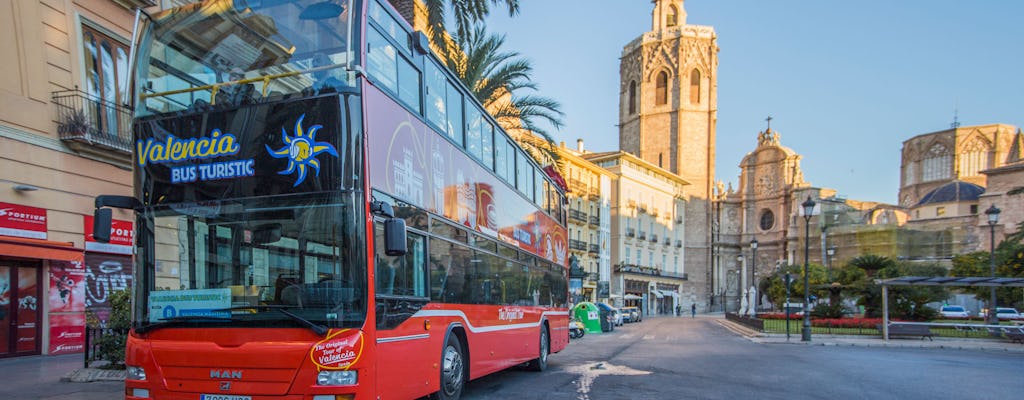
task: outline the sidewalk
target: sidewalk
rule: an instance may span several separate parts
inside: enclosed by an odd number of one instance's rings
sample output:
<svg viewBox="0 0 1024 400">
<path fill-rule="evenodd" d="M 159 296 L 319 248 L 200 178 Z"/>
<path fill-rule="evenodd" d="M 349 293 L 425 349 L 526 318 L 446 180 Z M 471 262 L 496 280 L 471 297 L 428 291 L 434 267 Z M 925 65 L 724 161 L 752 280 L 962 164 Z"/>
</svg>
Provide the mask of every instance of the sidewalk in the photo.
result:
<svg viewBox="0 0 1024 400">
<path fill-rule="evenodd" d="M 883 340 L 881 336 L 865 335 L 856 336 L 813 334 L 810 342 L 803 342 L 799 331 L 793 332 L 787 341 L 786 334 L 762 333 L 738 323 L 726 320 L 724 316 L 717 321 L 724 327 L 737 334 L 745 337 L 752 342 L 762 344 L 777 344 L 831 346 L 845 347 L 849 346 L 866 347 L 934 348 L 941 349 L 976 350 L 1017 352 L 1024 353 L 1024 345 L 1002 339 L 971 339 L 935 337 L 932 341 L 913 338 L 892 338 L 888 341 Z"/>
<path fill-rule="evenodd" d="M 123 381 L 125 377 L 125 370 L 104 370 L 96 368 L 83 368 L 83 354 L 45 355 L 5 358 L 0 360 L 0 374 L 5 384 L 0 386 L 0 399 L 108 399 L 112 396 L 123 395 Z"/>
</svg>

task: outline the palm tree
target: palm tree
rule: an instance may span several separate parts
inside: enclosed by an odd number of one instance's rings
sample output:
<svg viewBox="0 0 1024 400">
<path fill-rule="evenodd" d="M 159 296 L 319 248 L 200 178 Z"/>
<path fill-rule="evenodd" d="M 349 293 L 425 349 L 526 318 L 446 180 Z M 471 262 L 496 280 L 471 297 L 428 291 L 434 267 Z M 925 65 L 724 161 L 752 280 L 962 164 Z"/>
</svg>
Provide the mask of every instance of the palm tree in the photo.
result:
<svg viewBox="0 0 1024 400">
<path fill-rule="evenodd" d="M 541 165 L 557 165 L 559 160 L 553 139 L 537 122 L 543 120 L 558 128 L 562 126 L 560 104 L 555 100 L 540 96 L 516 94 L 526 89 L 537 90 L 537 85 L 530 80 L 532 69 L 529 61 L 516 52 L 504 52 L 500 49 L 504 44 L 505 37 L 487 33 L 482 25 L 478 26 L 466 36 L 457 36 L 455 42 L 457 46 L 445 58 L 448 66 L 471 91 L 484 107 L 511 136 Z"/>
<path fill-rule="evenodd" d="M 519 0 L 423 0 L 426 7 L 428 29 L 432 42 L 441 49 L 443 53 L 447 53 L 448 42 L 444 36 L 447 31 L 445 24 L 447 6 L 451 7 L 456 25 L 455 36 L 460 37 L 466 37 L 470 35 L 471 27 L 489 15 L 490 11 L 490 4 L 499 5 L 503 3 L 508 7 L 509 16 L 515 16 L 519 11 Z"/>
</svg>

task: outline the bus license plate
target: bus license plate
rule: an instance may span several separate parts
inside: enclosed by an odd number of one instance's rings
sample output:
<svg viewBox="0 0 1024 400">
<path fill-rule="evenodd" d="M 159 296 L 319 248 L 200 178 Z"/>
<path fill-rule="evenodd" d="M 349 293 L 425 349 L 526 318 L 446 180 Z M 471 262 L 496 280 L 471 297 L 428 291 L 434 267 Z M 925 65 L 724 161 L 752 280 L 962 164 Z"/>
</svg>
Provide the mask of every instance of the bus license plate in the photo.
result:
<svg viewBox="0 0 1024 400">
<path fill-rule="evenodd" d="M 252 400 L 251 396 L 233 395 L 209 394 L 202 394 L 199 400 Z"/>
</svg>

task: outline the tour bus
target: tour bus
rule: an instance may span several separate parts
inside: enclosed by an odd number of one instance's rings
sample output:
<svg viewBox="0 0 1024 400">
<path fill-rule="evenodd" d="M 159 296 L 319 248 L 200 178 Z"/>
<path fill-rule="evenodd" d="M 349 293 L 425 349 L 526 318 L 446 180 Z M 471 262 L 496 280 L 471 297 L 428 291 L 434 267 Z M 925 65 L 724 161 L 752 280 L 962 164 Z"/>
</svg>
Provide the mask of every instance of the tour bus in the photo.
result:
<svg viewBox="0 0 1024 400">
<path fill-rule="evenodd" d="M 440 399 L 459 399 L 466 381 L 517 365 L 544 371 L 550 354 L 564 349 L 568 342 L 567 242 L 563 180 L 528 157 L 430 50 L 424 34 L 412 31 L 385 0 L 209 0 L 138 17 L 131 61 L 134 115 L 133 196 L 104 195 L 96 198 L 96 239 L 103 240 L 113 215 L 136 220 L 132 329 L 127 338 L 125 396 L 129 399 L 251 400 L 264 399 L 411 399 L 433 394 Z"/>
</svg>

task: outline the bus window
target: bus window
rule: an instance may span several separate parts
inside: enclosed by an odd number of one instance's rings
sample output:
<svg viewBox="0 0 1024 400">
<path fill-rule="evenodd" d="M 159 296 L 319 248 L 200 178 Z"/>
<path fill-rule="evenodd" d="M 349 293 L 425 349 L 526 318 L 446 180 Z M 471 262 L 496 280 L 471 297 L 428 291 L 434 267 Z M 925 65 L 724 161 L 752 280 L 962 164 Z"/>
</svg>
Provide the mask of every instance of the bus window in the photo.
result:
<svg viewBox="0 0 1024 400">
<path fill-rule="evenodd" d="M 408 252 L 403 256 L 387 256 L 384 251 L 384 234 L 383 223 L 376 223 L 375 248 L 376 256 L 375 269 L 376 295 L 382 295 L 422 297 L 427 297 L 425 261 L 426 241 L 424 236 L 413 233 L 408 234 L 407 244 Z"/>
</svg>

